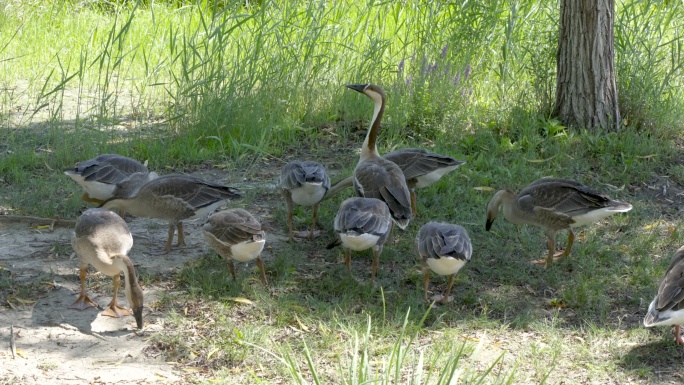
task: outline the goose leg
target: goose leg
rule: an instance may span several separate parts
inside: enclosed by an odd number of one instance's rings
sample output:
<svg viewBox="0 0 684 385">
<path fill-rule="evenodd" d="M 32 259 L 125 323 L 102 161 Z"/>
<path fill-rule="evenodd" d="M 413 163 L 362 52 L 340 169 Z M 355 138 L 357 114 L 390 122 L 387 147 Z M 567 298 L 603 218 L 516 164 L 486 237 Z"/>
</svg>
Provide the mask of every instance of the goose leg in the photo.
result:
<svg viewBox="0 0 684 385">
<path fill-rule="evenodd" d="M 684 340 L 680 334 L 680 325 L 675 325 L 674 328 L 674 332 L 675 340 L 678 345 L 684 345 Z"/>
<path fill-rule="evenodd" d="M 107 307 L 102 314 L 109 317 L 118 318 L 125 316 L 131 315 L 131 312 L 127 309 L 123 307 L 118 305 L 117 301 L 118 297 L 118 290 L 120 283 L 120 275 L 118 274 L 114 276 L 114 288 L 113 297 L 111 301 Z"/>
<path fill-rule="evenodd" d="M 308 239 L 311 240 L 314 238 L 315 227 L 318 217 L 319 203 L 318 203 L 313 206 L 313 214 L 311 226 L 309 234 Z"/>
<path fill-rule="evenodd" d="M 569 228 L 568 242 L 566 248 L 563 253 L 556 256 L 555 257 L 557 258 L 566 257 L 569 255 L 573 245 L 575 236 L 574 237 L 574 233 L 571 228 L 570 230 Z"/>
<path fill-rule="evenodd" d="M 257 257 L 256 260 L 256 265 L 259 267 L 261 276 L 261 280 L 264 285 L 268 286 L 268 282 L 266 278 L 265 269 L 264 265 L 260 257 Z"/>
<path fill-rule="evenodd" d="M 410 197 L 412 213 L 414 218 L 418 217 L 417 207 L 416 200 L 416 195 L 414 190 L 412 189 L 410 189 Z"/>
<path fill-rule="evenodd" d="M 76 301 L 71 304 L 68 308 L 73 309 L 83 310 L 92 307 L 97 307 L 97 304 L 92 301 L 88 296 L 85 289 L 85 281 L 87 273 L 87 268 L 81 268 L 80 271 L 80 285 L 81 289 L 80 294 Z"/>
<path fill-rule="evenodd" d="M 290 242 L 294 241 L 293 228 L 293 218 L 294 202 L 293 202 L 290 194 L 287 190 L 283 190 L 283 195 L 285 196 L 287 207 L 287 220 L 289 232 L 289 240 Z"/>
<path fill-rule="evenodd" d="M 395 224 L 394 220 L 391 220 L 391 225 L 387 242 L 388 244 L 392 244 L 394 241 L 394 234 Z"/>
<path fill-rule="evenodd" d="M 430 278 L 430 271 L 428 268 L 424 268 L 423 282 L 424 292 L 424 299 L 425 303 L 429 303 L 428 300 L 428 290 Z"/>
<path fill-rule="evenodd" d="M 451 290 L 453 285 L 455 274 L 451 274 L 449 279 L 446 294 L 444 298 L 443 297 L 441 302 L 445 303 L 447 302 L 451 302 L 450 295 Z"/>
<path fill-rule="evenodd" d="M 351 275 L 351 250 L 348 248 L 344 247 L 345 257 L 345 264 L 350 275 Z"/>
<path fill-rule="evenodd" d="M 150 254 L 157 255 L 165 254 L 169 252 L 172 246 L 172 243 L 175 230 L 175 224 L 169 224 L 168 234 L 167 241 L 165 244 L 164 248 L 162 250 L 150 252 Z"/>
<path fill-rule="evenodd" d="M 373 259 L 372 270 L 371 281 L 375 283 L 375 279 L 379 263 L 379 256 L 381 252 L 381 249 L 377 247 L 373 247 Z"/>
<path fill-rule="evenodd" d="M 177 227 L 178 232 L 177 237 L 177 246 L 180 247 L 185 245 L 184 239 L 184 235 L 183 231 L 182 222 L 178 222 Z"/>
<path fill-rule="evenodd" d="M 555 246 L 554 237 L 552 236 L 548 236 L 548 254 L 546 259 L 534 260 L 529 263 L 543 265 L 546 267 L 548 267 L 552 265 L 554 258 Z"/>
<path fill-rule="evenodd" d="M 227 261 L 227 267 L 228 267 L 232 277 L 234 281 L 237 280 L 236 277 L 235 267 L 233 262 L 232 259 L 228 258 Z"/>
</svg>

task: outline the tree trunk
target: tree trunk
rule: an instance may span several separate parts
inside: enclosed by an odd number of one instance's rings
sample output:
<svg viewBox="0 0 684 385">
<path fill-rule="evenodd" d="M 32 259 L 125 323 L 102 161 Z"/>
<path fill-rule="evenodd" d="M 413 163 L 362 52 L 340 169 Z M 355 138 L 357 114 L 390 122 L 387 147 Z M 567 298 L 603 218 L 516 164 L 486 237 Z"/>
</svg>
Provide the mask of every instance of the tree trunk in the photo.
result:
<svg viewBox="0 0 684 385">
<path fill-rule="evenodd" d="M 556 102 L 554 113 L 566 126 L 593 128 L 619 129 L 620 116 L 615 78 L 614 55 L 614 0 L 560 0 L 560 27 L 557 58 L 557 79 Z"/>
</svg>

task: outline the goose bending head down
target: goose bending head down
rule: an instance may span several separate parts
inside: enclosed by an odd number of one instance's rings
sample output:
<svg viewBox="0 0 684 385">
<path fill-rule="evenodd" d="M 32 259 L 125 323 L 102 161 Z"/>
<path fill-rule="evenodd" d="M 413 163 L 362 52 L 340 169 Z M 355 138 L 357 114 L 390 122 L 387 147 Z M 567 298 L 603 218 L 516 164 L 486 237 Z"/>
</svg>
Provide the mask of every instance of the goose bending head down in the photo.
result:
<svg viewBox="0 0 684 385">
<path fill-rule="evenodd" d="M 400 228 L 405 229 L 412 217 L 410 194 L 404 174 L 398 165 L 380 156 L 377 149 L 377 137 L 386 102 L 385 94 L 382 88 L 374 84 L 357 84 L 355 85 L 347 85 L 347 87 L 363 94 L 370 98 L 374 103 L 374 110 L 373 117 L 362 147 L 359 160 L 353 175 L 353 183 L 358 196 L 379 199 L 387 204 L 393 220 Z"/>
<path fill-rule="evenodd" d="M 684 340 L 680 334 L 680 325 L 684 324 L 684 247 L 680 247 L 676 252 L 659 286 L 657 294 L 649 306 L 648 311 L 644 319 L 644 327 L 674 325 L 674 335 L 676 343 L 680 345 L 684 345 Z"/>
<path fill-rule="evenodd" d="M 293 161 L 285 165 L 281 171 L 279 182 L 280 187 L 286 200 L 288 215 L 289 240 L 294 241 L 293 218 L 294 204 L 305 206 L 313 206 L 312 222 L 308 236 L 309 240 L 313 239 L 318 215 L 319 204 L 330 188 L 330 180 L 323 165 L 314 161 Z"/>
<path fill-rule="evenodd" d="M 627 212 L 632 209 L 632 205 L 628 203 L 614 200 L 576 181 L 556 178 L 542 178 L 525 187 L 517 196 L 511 190 L 499 190 L 488 203 L 487 212 L 486 231 L 490 230 L 493 222 L 498 215 L 500 207 L 503 207 L 503 214 L 507 221 L 516 224 L 528 224 L 538 226 L 544 229 L 548 239 L 548 255 L 546 259 L 534 263 L 544 263 L 547 267 L 557 258 L 569 256 L 574 240 L 573 228 L 596 222 L 616 213 Z M 568 242 L 564 252 L 555 254 L 555 232 L 565 229 L 569 231 Z"/>
<path fill-rule="evenodd" d="M 79 163 L 74 167 L 66 169 L 64 173 L 79 184 L 85 191 L 83 195 L 83 200 L 100 204 L 115 195 L 121 184 L 127 181 L 128 191 L 133 191 L 149 180 L 159 177 L 155 172 L 150 172 L 146 165 L 130 158 L 115 154 L 103 154 L 93 158 Z"/>
<path fill-rule="evenodd" d="M 373 248 L 372 281 L 375 281 L 379 260 L 383 247 L 389 236 L 392 221 L 389 209 L 385 203 L 375 198 L 352 197 L 346 200 L 341 204 L 334 221 L 334 229 L 338 236 L 345 253 L 345 263 L 349 272 L 351 272 L 351 250 L 360 251 Z"/>
<path fill-rule="evenodd" d="M 86 211 L 78 218 L 71 241 L 72 246 L 79 259 L 80 277 L 80 294 L 78 298 L 69 308 L 81 310 L 98 306 L 86 295 L 85 284 L 88 265 L 92 265 L 96 269 L 106 275 L 114 277 L 114 287 L 113 298 L 102 314 L 112 317 L 120 317 L 132 314 L 129 310 L 117 304 L 117 298 L 121 272 L 124 272 L 125 286 L 125 295 L 131 307 L 138 328 L 142 330 L 143 324 L 142 314 L 143 306 L 143 292 L 137 281 L 135 270 L 128 254 L 133 245 L 133 238 L 124 220 L 116 214 L 106 209 L 94 208 Z"/>
<path fill-rule="evenodd" d="M 125 210 L 135 216 L 161 219 L 169 222 L 168 239 L 162 252 L 168 252 L 171 247 L 176 226 L 178 230 L 178 246 L 184 245 L 184 236 L 181 220 L 191 220 L 204 217 L 213 211 L 226 200 L 240 198 L 241 196 L 235 188 L 212 182 L 188 175 L 165 175 L 146 183 L 132 196 L 115 196 L 104 202 L 101 207 L 108 208 L 119 208 Z"/>
<path fill-rule="evenodd" d="M 263 263 L 260 256 L 265 244 L 265 233 L 262 229 L 261 224 L 246 210 L 239 208 L 220 211 L 211 215 L 203 226 L 203 234 L 208 244 L 221 256 L 225 259 L 234 280 L 236 279 L 235 269 L 233 260 L 246 263 L 255 260 L 261 274 L 261 279 L 264 285 L 268 284 Z"/>
<path fill-rule="evenodd" d="M 422 226 L 416 238 L 416 248 L 423 263 L 427 265 L 424 269 L 424 300 L 428 303 L 428 293 L 430 270 L 438 274 L 450 276 L 445 296 L 435 296 L 434 300 L 441 302 L 451 302 L 450 294 L 455 276 L 464 265 L 472 258 L 472 246 L 470 238 L 467 232 L 462 226 L 432 221 Z"/>
</svg>

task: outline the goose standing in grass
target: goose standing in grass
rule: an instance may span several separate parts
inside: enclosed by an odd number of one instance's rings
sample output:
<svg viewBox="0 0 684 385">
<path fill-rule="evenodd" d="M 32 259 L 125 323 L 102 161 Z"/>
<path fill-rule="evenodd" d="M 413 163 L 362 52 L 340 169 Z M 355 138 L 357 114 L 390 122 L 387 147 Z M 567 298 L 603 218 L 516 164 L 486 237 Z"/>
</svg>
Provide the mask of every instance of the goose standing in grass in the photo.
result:
<svg viewBox="0 0 684 385">
<path fill-rule="evenodd" d="M 330 248 L 341 243 L 345 253 L 345 263 L 349 272 L 351 273 L 351 250 L 360 251 L 373 248 L 372 281 L 374 282 L 379 262 L 379 257 L 390 233 L 392 220 L 389 209 L 385 203 L 380 200 L 374 198 L 352 197 L 342 203 L 336 215 L 334 222 L 334 229 L 339 237 L 339 241 L 327 247 Z"/>
<path fill-rule="evenodd" d="M 129 191 L 134 191 L 134 186 L 138 187 L 150 180 L 157 178 L 159 176 L 154 172 L 150 172 L 146 165 L 130 158 L 115 154 L 104 154 L 79 163 L 74 167 L 65 170 L 64 173 L 82 186 L 85 191 L 82 198 L 83 200 L 100 204 L 113 196 L 115 192 L 122 182 L 128 181 Z M 128 180 L 133 176 L 134 183 Z"/>
<path fill-rule="evenodd" d="M 649 306 L 648 312 L 644 319 L 644 327 L 674 325 L 674 335 L 676 343 L 680 345 L 684 345 L 684 340 L 680 334 L 680 325 L 684 324 L 684 247 L 680 247 L 676 252 L 659 286 L 657 294 Z"/>
<path fill-rule="evenodd" d="M 104 311 L 103 315 L 116 318 L 132 314 L 129 310 L 118 305 L 117 298 L 120 281 L 120 274 L 123 270 L 125 282 L 125 295 L 131 307 L 138 328 L 142 329 L 143 292 L 137 281 L 135 270 L 128 254 L 133 245 L 133 238 L 124 220 L 116 214 L 106 209 L 94 208 L 86 211 L 78 218 L 71 241 L 72 246 L 79 259 L 80 277 L 80 294 L 78 298 L 69 308 L 81 310 L 98 306 L 86 295 L 85 284 L 88 265 L 92 266 L 104 274 L 113 277 L 114 281 L 113 299 Z"/>
<path fill-rule="evenodd" d="M 488 203 L 487 212 L 486 231 L 490 230 L 493 222 L 499 212 L 499 208 L 503 205 L 503 215 L 510 222 L 516 224 L 528 224 L 538 226 L 544 229 L 548 239 L 548 254 L 547 259 L 533 262 L 550 266 L 555 259 L 568 256 L 571 250 L 574 240 L 573 228 L 596 222 L 616 213 L 627 212 L 632 209 L 632 205 L 628 203 L 614 200 L 576 181 L 556 178 L 543 178 L 533 182 L 522 190 L 517 196 L 511 190 L 499 190 Z M 555 254 L 555 232 L 565 229 L 569 231 L 568 242 L 564 252 Z"/>
<path fill-rule="evenodd" d="M 220 184 L 206 181 L 199 178 L 187 175 L 165 175 L 146 183 L 132 196 L 114 196 L 103 203 L 101 207 L 108 208 L 119 208 L 127 211 L 135 216 L 161 219 L 169 222 L 168 239 L 162 252 L 168 252 L 171 247 L 176 226 L 178 230 L 178 246 L 184 246 L 184 235 L 181 221 L 197 219 L 206 216 L 228 199 L 236 199 L 242 197 L 236 189 Z"/>
<path fill-rule="evenodd" d="M 260 256 L 265 244 L 265 233 L 262 229 L 261 224 L 247 211 L 240 208 L 221 211 L 210 215 L 207 222 L 203 225 L 203 234 L 209 245 L 221 256 L 225 259 L 234 280 L 236 279 L 235 269 L 233 259 L 245 263 L 255 260 L 260 270 L 261 278 L 264 285 L 268 285 L 263 264 Z"/>
<path fill-rule="evenodd" d="M 286 164 L 281 171 L 279 185 L 282 191 L 286 201 L 288 213 L 289 240 L 294 241 L 293 218 L 294 204 L 305 206 L 313 206 L 313 210 L 312 221 L 308 237 L 309 240 L 313 239 L 318 215 L 319 204 L 330 187 L 330 180 L 323 165 L 314 161 L 295 161 Z"/>
<path fill-rule="evenodd" d="M 445 296 L 435 296 L 433 299 L 439 302 L 450 302 L 450 294 L 455 276 L 464 265 L 471 259 L 472 251 L 472 246 L 470 238 L 467 232 L 462 226 L 432 221 L 422 226 L 416 238 L 416 247 L 420 258 L 425 265 L 423 282 L 424 290 L 424 300 L 428 303 L 428 293 L 430 270 L 438 274 L 450 276 Z"/>
<path fill-rule="evenodd" d="M 404 174 L 398 165 L 380 156 L 376 144 L 381 120 L 385 109 L 386 97 L 382 88 L 374 84 L 354 84 L 347 87 L 363 94 L 370 98 L 374 103 L 374 110 L 373 117 L 362 147 L 359 161 L 354 171 L 353 178 L 354 187 L 358 196 L 379 199 L 387 204 L 393 220 L 401 229 L 405 229 L 412 217 L 410 194 Z"/>
<path fill-rule="evenodd" d="M 382 157 L 397 164 L 404 174 L 407 185 L 410 195 L 412 214 L 415 218 L 418 215 L 416 205 L 416 198 L 415 189 L 427 187 L 440 180 L 445 175 L 466 163 L 457 159 L 418 148 L 404 148 L 385 154 Z M 353 175 L 332 186 L 326 195 L 326 199 L 334 195 L 341 190 L 353 185 Z"/>
</svg>

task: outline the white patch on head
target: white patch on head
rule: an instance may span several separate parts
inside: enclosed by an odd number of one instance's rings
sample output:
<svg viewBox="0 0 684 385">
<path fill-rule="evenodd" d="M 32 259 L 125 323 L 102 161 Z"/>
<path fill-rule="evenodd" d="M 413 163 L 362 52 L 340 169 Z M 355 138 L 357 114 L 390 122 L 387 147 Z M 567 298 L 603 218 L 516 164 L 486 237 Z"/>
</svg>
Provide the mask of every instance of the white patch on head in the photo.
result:
<svg viewBox="0 0 684 385">
<path fill-rule="evenodd" d="M 380 237 L 378 235 L 368 234 L 340 234 L 340 238 L 343 246 L 352 250 L 356 251 L 360 251 L 368 249 L 376 245 Z"/>
<path fill-rule="evenodd" d="M 456 274 L 464 266 L 467 261 L 449 257 L 442 257 L 438 259 L 432 258 L 428 258 L 426 262 L 430 269 L 437 274 L 442 275 L 449 275 Z"/>
<path fill-rule="evenodd" d="M 299 205 L 306 206 L 312 206 L 320 202 L 325 194 L 327 190 L 323 187 L 322 182 L 316 183 L 312 183 L 306 182 L 301 187 L 294 189 L 290 190 L 293 202 Z"/>
</svg>

